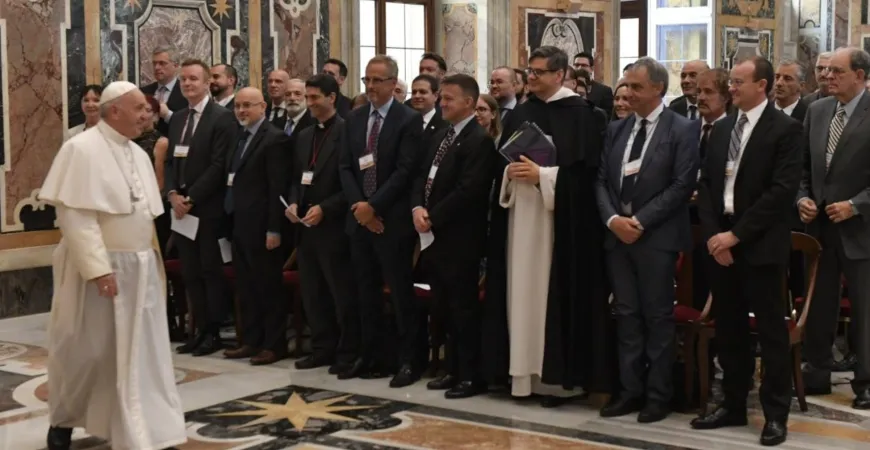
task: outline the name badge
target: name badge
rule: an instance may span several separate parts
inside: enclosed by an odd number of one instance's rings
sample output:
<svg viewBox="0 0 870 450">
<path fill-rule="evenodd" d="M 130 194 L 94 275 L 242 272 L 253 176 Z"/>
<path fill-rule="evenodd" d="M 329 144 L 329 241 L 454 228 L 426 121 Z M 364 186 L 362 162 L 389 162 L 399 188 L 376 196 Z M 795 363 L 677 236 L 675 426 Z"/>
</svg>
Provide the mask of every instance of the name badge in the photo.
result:
<svg viewBox="0 0 870 450">
<path fill-rule="evenodd" d="M 229 173 L 228 175 L 227 182 L 227 186 L 232 188 L 233 184 L 235 173 Z"/>
<path fill-rule="evenodd" d="M 733 175 L 735 171 L 735 161 L 727 161 L 726 165 L 725 174 L 729 177 Z"/>
<path fill-rule="evenodd" d="M 173 156 L 179 158 L 186 158 L 188 155 L 189 151 L 189 147 L 187 146 L 177 145 L 174 150 L 174 152 Z"/>
<path fill-rule="evenodd" d="M 642 159 L 637 159 L 628 163 L 624 163 L 623 168 L 623 177 L 634 175 L 638 173 L 641 167 Z"/>
<path fill-rule="evenodd" d="M 825 160 L 826 168 L 829 168 L 832 160 L 833 154 L 834 153 L 828 153 L 826 152 L 825 156 Z"/>
<path fill-rule="evenodd" d="M 359 162 L 360 170 L 365 170 L 374 166 L 375 165 L 374 154 L 368 154 L 359 158 Z"/>
<path fill-rule="evenodd" d="M 313 180 L 314 175 L 312 171 L 307 171 L 302 173 L 301 182 L 302 185 L 311 185 Z"/>
<path fill-rule="evenodd" d="M 435 178 L 435 176 L 438 170 L 438 166 L 432 165 L 434 166 L 431 166 L 428 176 L 428 177 L 430 180 Z"/>
</svg>

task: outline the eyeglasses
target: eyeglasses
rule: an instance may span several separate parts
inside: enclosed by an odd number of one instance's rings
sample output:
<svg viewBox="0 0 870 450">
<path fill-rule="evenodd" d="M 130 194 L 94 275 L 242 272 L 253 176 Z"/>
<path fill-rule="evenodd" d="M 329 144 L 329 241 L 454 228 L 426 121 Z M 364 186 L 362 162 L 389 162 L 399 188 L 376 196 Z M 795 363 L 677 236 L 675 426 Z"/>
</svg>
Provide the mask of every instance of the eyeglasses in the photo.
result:
<svg viewBox="0 0 870 450">
<path fill-rule="evenodd" d="M 377 78 L 362 77 L 361 82 L 366 85 L 370 84 L 375 85 L 377 85 L 390 80 L 394 79 L 394 77 L 382 78 Z"/>
<path fill-rule="evenodd" d="M 557 72 L 558 70 L 543 69 L 527 68 L 526 73 L 531 76 L 539 77 L 545 75 L 543 74 Z"/>
</svg>

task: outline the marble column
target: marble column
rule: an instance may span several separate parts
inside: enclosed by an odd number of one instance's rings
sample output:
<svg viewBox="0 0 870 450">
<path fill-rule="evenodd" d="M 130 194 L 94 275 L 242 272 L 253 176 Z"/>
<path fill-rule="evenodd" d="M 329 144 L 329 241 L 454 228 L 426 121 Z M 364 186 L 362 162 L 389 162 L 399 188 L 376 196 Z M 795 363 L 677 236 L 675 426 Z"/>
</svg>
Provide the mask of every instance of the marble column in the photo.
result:
<svg viewBox="0 0 870 450">
<path fill-rule="evenodd" d="M 487 26 L 485 30 L 488 50 L 487 59 L 488 63 L 487 74 L 497 67 L 503 65 L 509 65 L 511 61 L 511 49 L 515 47 L 513 41 L 516 36 L 512 36 L 510 22 L 511 15 L 510 0 L 489 0 L 487 7 Z"/>
</svg>

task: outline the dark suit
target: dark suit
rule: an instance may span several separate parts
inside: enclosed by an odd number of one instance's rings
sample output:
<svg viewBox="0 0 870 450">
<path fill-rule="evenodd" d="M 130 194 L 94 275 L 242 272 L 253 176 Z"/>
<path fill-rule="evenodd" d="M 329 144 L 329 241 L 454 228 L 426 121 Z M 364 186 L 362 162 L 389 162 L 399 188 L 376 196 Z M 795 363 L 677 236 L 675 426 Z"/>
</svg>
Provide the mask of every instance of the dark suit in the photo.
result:
<svg viewBox="0 0 870 450">
<path fill-rule="evenodd" d="M 810 227 L 819 238 L 824 249 L 820 261 L 814 299 L 807 323 L 807 332 L 804 350 L 807 360 L 816 370 L 805 377 L 808 387 L 826 388 L 830 380 L 829 368 L 833 359 L 831 347 L 837 331 L 840 300 L 841 274 L 845 276 L 852 308 L 850 333 L 858 363 L 855 370 L 852 388 L 856 394 L 870 388 L 870 298 L 870 220 L 870 190 L 868 180 L 870 172 L 870 95 L 862 91 L 861 97 L 847 121 L 833 154 L 829 170 L 825 168 L 830 125 L 839 102 L 833 97 L 821 99 L 810 105 L 804 125 L 805 146 L 803 177 L 797 198 L 811 198 L 820 210 Z M 855 216 L 836 224 L 830 220 L 824 210 L 827 205 L 850 200 L 857 211 Z"/>
<path fill-rule="evenodd" d="M 432 245 L 422 252 L 421 257 L 435 302 L 446 311 L 448 342 L 446 353 L 449 373 L 461 381 L 479 381 L 477 365 L 480 349 L 480 308 L 478 282 L 480 262 L 484 252 L 487 232 L 488 195 L 492 185 L 496 154 L 493 141 L 472 116 L 455 138 L 441 160 L 431 184 L 431 195 L 425 200 L 425 189 L 436 154 L 450 128 L 441 129 L 429 143 L 429 151 L 413 186 L 411 207 L 426 207 L 431 224 L 431 231 L 436 238 Z"/>
<path fill-rule="evenodd" d="M 266 248 L 266 233 L 279 233 L 284 222 L 283 209 L 279 197 L 284 194 L 289 170 L 289 156 L 286 150 L 289 138 L 264 119 L 254 134 L 248 138 L 246 147 L 237 146 L 228 154 L 226 168 L 228 185 L 224 208 L 232 219 L 232 233 L 233 265 L 236 275 L 236 288 L 241 308 L 242 335 L 240 343 L 256 349 L 269 350 L 281 355 L 286 353 L 286 330 L 287 302 L 282 296 L 282 274 L 283 260 L 278 249 L 270 250 Z M 232 187 L 229 182 L 229 176 L 233 176 Z"/>
<path fill-rule="evenodd" d="M 804 275 L 805 271 L 803 253 L 794 250 L 791 254 L 788 272 L 788 286 L 793 298 L 804 297 L 806 281 Z M 800 98 L 791 113 L 790 117 L 802 123 L 804 122 L 809 103 Z M 788 213 L 788 219 L 792 231 L 805 232 L 807 227 L 801 222 L 797 209 L 796 208 Z"/>
<path fill-rule="evenodd" d="M 689 117 L 689 104 L 688 100 L 686 96 L 682 95 L 672 100 L 668 106 L 668 108 L 675 112 L 684 117 Z M 697 109 L 697 104 L 695 108 L 696 119 L 700 119 L 700 113 Z"/>
<path fill-rule="evenodd" d="M 181 82 L 176 78 L 175 84 L 166 102 L 167 108 L 174 113 L 187 107 L 187 101 L 182 94 L 180 86 Z M 157 98 L 157 90 L 159 86 L 156 81 L 141 88 L 142 93 Z M 165 136 L 168 135 L 169 127 L 169 122 L 165 121 L 162 118 L 158 120 L 157 128 L 160 133 Z"/>
<path fill-rule="evenodd" d="M 265 117 L 269 120 L 272 125 L 281 130 L 283 130 L 287 119 L 286 112 L 283 108 L 279 111 L 275 111 L 275 117 L 272 116 L 273 111 L 275 108 L 273 104 L 269 103 L 265 112 Z"/>
<path fill-rule="evenodd" d="M 311 207 L 319 206 L 324 213 L 320 224 L 312 227 L 298 226 L 298 248 L 297 252 L 301 283 L 302 300 L 311 330 L 314 358 L 319 361 L 342 364 L 352 363 L 357 356 L 360 337 L 360 323 L 355 301 L 357 297 L 348 237 L 344 229 L 348 205 L 341 183 L 338 170 L 343 132 L 345 121 L 337 115 L 322 128 L 318 125 L 300 131 L 296 139 L 293 169 L 288 202 L 297 205 L 298 217 L 305 217 Z M 309 184 L 301 183 L 304 172 L 313 172 L 313 177 Z"/>
<path fill-rule="evenodd" d="M 416 238 L 413 227 L 410 206 L 410 188 L 418 167 L 423 119 L 418 112 L 394 100 L 390 100 L 388 111 L 382 121 L 375 155 L 376 165 L 366 170 L 376 170 L 377 189 L 368 199 L 364 194 L 364 171 L 360 169 L 359 159 L 366 153 L 369 121 L 373 111 L 373 105 L 355 110 L 349 114 L 344 130 L 340 160 L 341 183 L 349 205 L 367 201 L 384 224 L 383 234 L 375 234 L 357 223 L 352 213 L 347 216 L 346 231 L 350 235 L 352 258 L 357 280 L 360 317 L 362 322 L 361 357 L 368 362 L 372 362 L 378 351 L 377 335 L 382 323 L 382 278 L 389 287 L 391 299 L 397 322 L 399 335 L 398 364 L 413 363 L 418 328 L 417 324 L 418 304 L 413 292 L 412 277 L 413 254 Z"/>
<path fill-rule="evenodd" d="M 165 175 L 165 188 L 167 192 L 175 191 L 181 195 L 189 197 L 193 205 L 188 213 L 200 219 L 196 240 L 191 240 L 176 233 L 175 240 L 180 255 L 187 292 L 193 306 L 193 315 L 200 331 L 216 332 L 220 322 L 225 319 L 227 300 L 227 288 L 223 273 L 223 263 L 218 242 L 225 234 L 225 218 L 224 205 L 226 178 L 226 159 L 236 145 L 238 125 L 233 113 L 209 100 L 196 124 L 191 138 L 187 157 L 174 157 L 175 149 L 180 145 L 185 132 L 189 114 L 189 107 L 177 111 L 170 120 Z"/>
<path fill-rule="evenodd" d="M 634 115 L 608 125 L 596 186 L 596 197 L 602 220 L 606 223 L 614 216 L 636 217 L 644 231 L 639 240 L 630 245 L 622 242 L 611 232 L 606 234 L 604 245 L 607 253 L 607 264 L 612 280 L 615 300 L 613 308 L 616 315 L 619 340 L 619 365 L 623 399 L 639 399 L 645 395 L 648 401 L 667 407 L 673 395 L 672 365 L 675 357 L 675 328 L 673 320 L 674 268 L 679 252 L 691 249 L 688 201 L 695 187 L 699 163 L 698 140 L 689 121 L 664 107 L 651 134 L 646 136 L 647 147 L 643 155 L 640 170 L 637 174 L 629 207 L 623 208 L 621 193 L 629 179 L 623 179 L 623 163 L 625 156 L 631 149 L 629 143 L 638 116 Z M 644 364 L 648 362 L 648 376 L 644 381 Z"/>
<path fill-rule="evenodd" d="M 787 420 L 791 396 L 789 337 L 785 321 L 786 309 L 783 300 L 782 282 L 791 249 L 789 224 L 782 219 L 792 206 L 800 176 L 801 124 L 775 110 L 769 102 L 755 123 L 749 136 L 743 138 L 733 190 L 733 213 L 726 213 L 724 197 L 727 182 L 726 171 L 731 134 L 741 113 L 732 115 L 716 123 L 711 133 L 706 162 L 700 182 L 698 203 L 704 243 L 718 233 L 731 231 L 740 242 L 730 250 L 735 263 L 727 267 L 714 263 L 712 287 L 719 359 L 723 369 L 724 408 L 739 414 L 746 409 L 746 399 L 751 386 L 754 364 L 748 316 L 750 311 L 754 312 L 765 371 L 760 390 L 761 403 L 767 420 Z"/>
<path fill-rule="evenodd" d="M 597 81 L 593 80 L 589 89 L 588 90 L 586 98 L 595 106 L 605 111 L 605 116 L 608 117 L 612 114 L 614 98 L 613 97 L 613 92 L 612 88 Z"/>
<path fill-rule="evenodd" d="M 346 96 L 341 93 L 339 93 L 336 99 L 335 104 L 336 111 L 339 116 L 343 118 L 346 118 L 352 108 L 352 99 Z"/>
<path fill-rule="evenodd" d="M 226 104 L 222 106 L 230 111 L 234 111 L 234 96 L 227 104 Z"/>
<path fill-rule="evenodd" d="M 818 100 L 825 98 L 827 96 L 823 96 L 819 90 L 816 90 L 815 92 L 808 94 L 801 99 L 806 103 L 808 107 L 813 103 Z"/>
</svg>

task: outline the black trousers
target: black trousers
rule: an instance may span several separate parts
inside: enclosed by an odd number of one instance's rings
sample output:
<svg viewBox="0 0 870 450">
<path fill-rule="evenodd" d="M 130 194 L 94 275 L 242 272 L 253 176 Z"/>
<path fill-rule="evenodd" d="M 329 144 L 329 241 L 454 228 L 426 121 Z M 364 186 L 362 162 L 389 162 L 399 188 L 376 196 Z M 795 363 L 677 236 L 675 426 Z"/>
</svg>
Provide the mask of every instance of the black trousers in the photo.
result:
<svg viewBox="0 0 870 450">
<path fill-rule="evenodd" d="M 241 343 L 259 349 L 271 350 L 280 354 L 287 352 L 286 332 L 287 328 L 288 300 L 283 294 L 282 283 L 282 272 L 283 264 L 282 255 L 279 249 L 266 250 L 266 232 L 259 230 L 246 230 L 237 221 L 232 239 L 233 262 L 236 278 L 236 294 L 240 301 Z"/>
<path fill-rule="evenodd" d="M 314 357 L 329 360 L 333 360 L 337 363 L 351 363 L 358 357 L 360 340 L 360 324 L 356 301 L 357 295 L 349 243 L 347 237 L 340 228 L 330 235 L 318 230 L 301 229 L 297 249 L 297 258 L 299 270 L 303 305 L 311 331 L 311 343 Z"/>
<path fill-rule="evenodd" d="M 641 398 L 645 396 L 651 402 L 668 405 L 673 395 L 673 383 L 672 372 L 676 353 L 675 340 L 674 306 L 675 290 L 674 286 L 675 266 L 678 256 L 677 252 L 660 250 L 637 244 L 627 245 L 618 242 L 615 248 L 607 252 L 607 263 L 612 282 L 615 300 L 613 306 L 617 322 L 619 369 L 623 398 Z"/>
<path fill-rule="evenodd" d="M 840 233 L 843 224 L 833 224 L 822 211 L 817 218 L 823 251 L 821 255 L 814 296 L 807 322 L 804 354 L 808 362 L 815 368 L 824 368 L 819 375 L 804 378 L 807 384 L 816 387 L 831 382 L 828 369 L 833 361 L 832 346 L 834 342 L 838 326 L 841 292 L 841 274 L 846 277 L 851 305 L 851 319 L 849 337 L 852 352 L 856 355 L 858 362 L 852 382 L 853 391 L 860 392 L 870 387 L 870 259 L 853 260 L 846 257 Z M 858 217 L 848 220 L 863 220 Z"/>
<path fill-rule="evenodd" d="M 455 376 L 461 381 L 478 381 L 480 377 L 478 371 L 481 342 L 480 327 L 482 306 L 479 300 L 478 275 L 480 270 L 479 259 L 467 256 L 462 249 L 456 249 L 450 254 L 460 257 L 452 259 L 442 256 L 427 255 L 424 251 L 421 258 L 425 268 L 432 294 L 434 316 L 443 324 L 446 334 L 445 357 L 448 374 Z"/>
<path fill-rule="evenodd" d="M 740 254 L 739 249 L 735 249 L 734 264 L 728 267 L 716 265 L 713 283 L 714 308 L 719 359 L 723 372 L 724 406 L 731 410 L 744 411 L 755 368 L 754 350 L 751 344 L 749 311 L 754 312 L 762 359 L 765 369 L 759 393 L 766 420 L 787 420 L 790 406 L 792 385 L 789 337 L 785 318 L 786 310 L 782 289 L 786 268 L 785 260 L 782 265 L 750 265 Z"/>
<path fill-rule="evenodd" d="M 358 302 L 359 319 L 361 324 L 360 355 L 364 360 L 375 361 L 384 343 L 381 338 L 384 328 L 383 299 L 384 281 L 390 289 L 390 299 L 398 330 L 396 364 L 414 364 L 420 326 L 418 301 L 414 296 L 412 271 L 415 235 L 378 235 L 370 232 L 366 229 L 358 229 L 351 238 L 351 252 L 358 290 Z"/>
<path fill-rule="evenodd" d="M 199 332 L 217 333 L 222 321 L 226 318 L 229 292 L 223 269 L 223 263 L 218 242 L 224 235 L 224 219 L 200 219 L 196 240 L 191 240 L 174 232 L 174 242 L 177 247 L 182 265 L 182 274 L 191 304 L 194 322 Z"/>
</svg>

